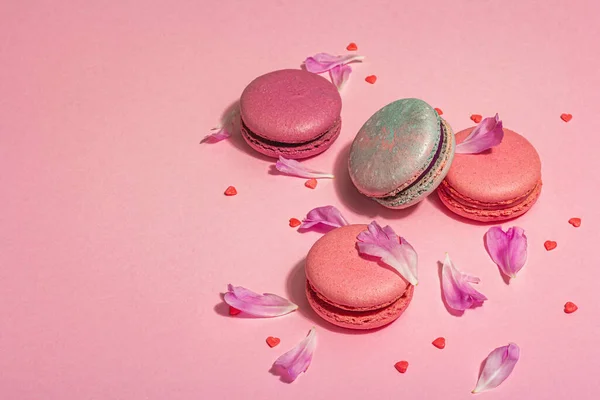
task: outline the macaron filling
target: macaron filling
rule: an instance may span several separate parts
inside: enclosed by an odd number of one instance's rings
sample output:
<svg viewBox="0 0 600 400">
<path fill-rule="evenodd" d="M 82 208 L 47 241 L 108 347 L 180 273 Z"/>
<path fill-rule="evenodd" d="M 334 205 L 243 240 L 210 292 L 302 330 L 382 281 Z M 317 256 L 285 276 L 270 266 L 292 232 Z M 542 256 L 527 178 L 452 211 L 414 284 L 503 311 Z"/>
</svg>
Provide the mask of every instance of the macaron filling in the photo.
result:
<svg viewBox="0 0 600 400">
<path fill-rule="evenodd" d="M 531 197 L 532 193 L 536 192 L 541 185 L 541 182 L 538 182 L 535 187 L 524 194 L 513 199 L 499 202 L 489 203 L 476 200 L 463 195 L 458 192 L 445 180 L 439 187 L 439 191 L 447 198 L 451 199 L 455 202 L 460 204 L 468 208 L 476 208 L 479 210 L 500 210 L 514 207 L 526 201 Z"/>
</svg>

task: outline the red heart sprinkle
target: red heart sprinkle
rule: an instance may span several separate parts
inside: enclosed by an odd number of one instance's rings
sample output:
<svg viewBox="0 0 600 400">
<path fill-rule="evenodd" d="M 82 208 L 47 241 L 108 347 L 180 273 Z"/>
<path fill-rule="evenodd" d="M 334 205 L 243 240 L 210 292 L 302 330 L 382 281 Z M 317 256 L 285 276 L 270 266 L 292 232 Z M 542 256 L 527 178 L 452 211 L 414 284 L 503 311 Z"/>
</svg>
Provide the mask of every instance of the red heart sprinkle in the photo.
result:
<svg viewBox="0 0 600 400">
<path fill-rule="evenodd" d="M 371 84 L 374 84 L 376 82 L 377 78 L 375 75 L 370 75 L 365 78 L 365 81 Z"/>
<path fill-rule="evenodd" d="M 548 240 L 544 244 L 544 246 L 548 252 L 549 251 L 555 249 L 557 246 L 557 242 Z"/>
<path fill-rule="evenodd" d="M 439 108 L 434 108 L 434 109 L 438 114 L 439 115 L 443 115 L 443 111 Z"/>
<path fill-rule="evenodd" d="M 575 312 L 578 308 L 579 307 L 575 304 L 571 302 L 567 302 L 564 306 L 564 312 L 568 314 Z"/>
<path fill-rule="evenodd" d="M 403 373 L 405 373 L 409 365 L 407 361 L 398 361 L 394 366 L 398 372 Z"/>
<path fill-rule="evenodd" d="M 276 346 L 280 343 L 280 339 L 276 337 L 269 336 L 268 338 L 267 336 L 266 342 L 268 345 L 268 346 L 272 348 Z"/>
<path fill-rule="evenodd" d="M 312 179 L 307 180 L 304 185 L 309 188 L 311 189 L 315 189 L 317 185 L 317 180 L 314 178 L 310 178 Z"/>
<path fill-rule="evenodd" d="M 234 186 L 230 186 L 225 190 L 224 194 L 227 196 L 233 196 L 237 194 L 237 191 L 235 187 Z"/>
<path fill-rule="evenodd" d="M 357 51 L 358 49 L 358 48 L 356 44 L 357 43 L 352 42 L 351 43 L 350 42 L 346 48 L 349 51 Z"/>
<path fill-rule="evenodd" d="M 477 114 L 474 114 L 470 116 L 470 119 L 476 123 L 480 123 L 482 120 L 482 116 Z"/>
<path fill-rule="evenodd" d="M 568 221 L 572 226 L 576 227 L 580 227 L 581 225 L 581 219 L 579 218 L 572 218 Z"/>
<path fill-rule="evenodd" d="M 444 337 L 437 337 L 432 343 L 436 348 L 441 349 L 445 348 L 445 346 L 446 342 Z"/>
<path fill-rule="evenodd" d="M 231 306 L 229 306 L 229 315 L 235 316 L 236 315 L 240 314 L 241 312 L 241 311 Z"/>
<path fill-rule="evenodd" d="M 564 114 L 561 114 L 560 118 L 565 122 L 569 122 L 572 118 L 573 116 L 570 114 L 562 113 Z"/>
<path fill-rule="evenodd" d="M 295 218 L 290 218 L 289 222 L 289 226 L 292 227 L 296 227 L 300 225 L 301 223 L 301 221 Z"/>
</svg>

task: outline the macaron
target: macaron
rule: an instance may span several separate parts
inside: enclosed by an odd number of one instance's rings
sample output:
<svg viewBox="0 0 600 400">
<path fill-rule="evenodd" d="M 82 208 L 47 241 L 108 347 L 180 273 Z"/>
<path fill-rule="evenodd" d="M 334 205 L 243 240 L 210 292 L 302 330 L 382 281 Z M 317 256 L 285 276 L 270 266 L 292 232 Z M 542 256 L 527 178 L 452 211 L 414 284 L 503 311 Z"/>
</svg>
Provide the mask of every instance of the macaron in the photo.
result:
<svg viewBox="0 0 600 400">
<path fill-rule="evenodd" d="M 348 165 L 351 180 L 359 192 L 388 208 L 397 209 L 405 208 L 417 203 L 433 192 L 442 181 L 447 173 L 454 157 L 455 143 L 453 131 L 431 106 L 422 100 L 412 98 L 398 100 L 387 105 L 371 116 L 358 132 L 351 146 Z"/>
<path fill-rule="evenodd" d="M 356 245 L 358 233 L 367 230 L 367 225 L 349 225 L 332 230 L 320 238 L 311 248 L 306 259 L 305 269 L 307 281 L 306 286 L 306 294 L 309 304 L 320 317 L 332 324 L 351 329 L 373 329 L 389 324 L 398 318 L 408 306 L 413 296 L 414 286 L 405 281 L 403 277 L 393 269 L 379 263 L 377 259 L 365 258 L 359 255 Z"/>
<path fill-rule="evenodd" d="M 534 205 L 540 194 L 542 186 L 541 173 L 541 160 L 536 150 L 528 140 L 514 131 L 504 128 L 504 136 L 502 142 L 497 146 L 478 154 L 456 154 L 452 165 L 445 179 L 438 189 L 438 195 L 445 206 L 458 215 L 474 220 L 486 222 L 496 222 L 514 218 L 524 214 Z M 457 143 L 461 143 L 475 127 L 461 131 L 456 136 Z"/>
<path fill-rule="evenodd" d="M 341 119 L 340 115 L 342 104 L 340 95 L 335 85 L 323 77 L 303 70 L 286 69 L 268 73 L 253 80 L 245 89 L 240 97 L 241 132 L 244 139 L 253 149 L 267 156 L 278 158 L 280 155 L 290 159 L 298 159 L 317 155 L 328 149 L 339 135 L 341 128 Z"/>
</svg>

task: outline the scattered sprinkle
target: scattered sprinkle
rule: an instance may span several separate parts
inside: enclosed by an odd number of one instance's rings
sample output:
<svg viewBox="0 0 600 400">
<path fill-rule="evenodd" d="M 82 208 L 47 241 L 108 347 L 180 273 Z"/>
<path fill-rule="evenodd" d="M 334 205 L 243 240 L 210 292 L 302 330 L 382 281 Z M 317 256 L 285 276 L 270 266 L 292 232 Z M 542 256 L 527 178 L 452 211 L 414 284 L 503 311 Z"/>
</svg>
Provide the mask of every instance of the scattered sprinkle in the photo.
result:
<svg viewBox="0 0 600 400">
<path fill-rule="evenodd" d="M 224 194 L 227 196 L 232 196 L 237 195 L 237 191 L 235 187 L 234 186 L 230 186 L 225 190 Z"/>
<path fill-rule="evenodd" d="M 270 336 L 268 338 L 267 336 L 266 342 L 270 348 L 272 348 L 276 346 L 280 343 L 281 340 L 279 338 Z"/>
<path fill-rule="evenodd" d="M 557 247 L 557 243 L 556 241 L 552 241 L 548 240 L 544 243 L 544 247 L 545 247 L 547 251 L 550 251 L 556 248 Z"/>
<path fill-rule="evenodd" d="M 311 189 L 315 189 L 317 185 L 317 180 L 314 178 L 310 178 L 312 179 L 307 180 L 304 185 L 309 188 Z"/>
<path fill-rule="evenodd" d="M 565 122 L 569 122 L 572 118 L 573 116 L 570 114 L 565 113 L 561 114 L 560 118 Z"/>
<path fill-rule="evenodd" d="M 482 115 L 476 114 L 472 114 L 470 117 L 470 119 L 476 123 L 480 123 L 482 120 Z"/>
<path fill-rule="evenodd" d="M 351 43 L 350 42 L 346 48 L 349 51 L 357 51 L 358 49 L 358 48 L 356 44 L 357 43 L 352 42 Z"/>
<path fill-rule="evenodd" d="M 408 365 L 409 365 L 407 361 L 398 361 L 394 366 L 398 372 L 403 373 L 404 373 L 407 371 Z"/>
<path fill-rule="evenodd" d="M 297 226 L 301 225 L 301 221 L 299 219 L 295 218 L 290 218 L 289 222 L 289 226 L 294 228 L 295 227 L 299 227 Z"/>
<path fill-rule="evenodd" d="M 445 347 L 446 341 L 444 337 L 438 337 L 432 342 L 433 346 L 434 346 L 439 349 L 444 349 Z"/>
<path fill-rule="evenodd" d="M 241 312 L 240 310 L 235 308 L 231 306 L 229 306 L 229 315 L 234 316 L 240 314 Z"/>
<path fill-rule="evenodd" d="M 575 304 L 569 301 L 570 302 L 565 303 L 564 308 L 564 312 L 568 314 L 570 314 L 574 312 L 578 309 L 578 306 Z"/>
<path fill-rule="evenodd" d="M 443 115 L 443 111 L 439 108 L 436 107 L 436 108 L 433 109 L 439 114 L 437 115 Z"/>
<path fill-rule="evenodd" d="M 375 75 L 370 75 L 365 78 L 365 81 L 371 84 L 374 84 L 376 82 L 377 78 Z"/>
<path fill-rule="evenodd" d="M 572 226 L 576 227 L 580 227 L 581 225 L 581 219 L 579 218 L 572 218 L 568 221 Z"/>
</svg>

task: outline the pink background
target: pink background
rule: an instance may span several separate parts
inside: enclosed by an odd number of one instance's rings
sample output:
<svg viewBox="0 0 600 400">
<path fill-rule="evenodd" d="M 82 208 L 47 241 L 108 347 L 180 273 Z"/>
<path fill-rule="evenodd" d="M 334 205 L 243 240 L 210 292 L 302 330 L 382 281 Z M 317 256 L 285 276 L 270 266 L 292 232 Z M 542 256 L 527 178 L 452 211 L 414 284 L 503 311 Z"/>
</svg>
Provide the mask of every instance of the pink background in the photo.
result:
<svg viewBox="0 0 600 400">
<path fill-rule="evenodd" d="M 2 399 L 172 399 L 253 398 L 257 399 L 386 398 L 468 399 L 476 381 L 480 363 L 493 348 L 515 341 L 523 352 L 511 378 L 484 398 L 597 399 L 600 391 L 600 302 L 597 297 L 598 265 L 598 129 L 596 125 L 600 83 L 598 6 L 596 1 L 291 1 L 4 1 L 0 6 L 0 393 Z M 514 223 L 525 229 L 530 242 L 529 262 L 517 279 L 507 286 L 484 250 L 482 237 L 488 227 L 456 219 L 433 197 L 406 211 L 388 211 L 359 196 L 350 186 L 345 169 L 348 146 L 361 124 L 377 109 L 395 99 L 415 96 L 443 109 L 444 116 L 457 131 L 472 125 L 469 114 L 500 115 L 506 127 L 522 132 L 537 147 L 543 161 L 544 188 L 538 205 Z M 271 161 L 251 153 L 239 137 L 214 145 L 198 144 L 252 78 L 274 69 L 298 66 L 305 57 L 320 51 L 342 54 L 348 42 L 355 41 L 367 61 L 356 66 L 343 95 L 343 134 L 327 153 L 305 162 L 313 168 L 337 172 L 335 181 L 320 181 L 316 191 L 305 188 L 302 179 L 269 174 Z M 289 217 L 302 218 L 312 207 L 329 204 L 339 207 L 350 221 L 389 223 L 412 243 L 420 255 L 420 282 L 412 304 L 400 320 L 385 329 L 363 335 L 340 330 L 318 320 L 303 298 L 302 260 L 319 233 L 300 234 L 287 226 Z M 252 289 L 284 295 L 300 304 L 299 312 L 277 319 L 229 318 L 219 296 L 229 282 Z M 460 269 L 482 277 L 478 288 L 490 298 L 484 306 L 457 317 L 450 315 L 441 302 L 437 263 L 447 250 Z M 311 368 L 292 384 L 284 384 L 268 372 L 273 361 L 303 338 L 313 324 L 317 327 L 318 345 Z M 392 365 L 403 358 L 411 363 L 407 374 L 399 375 Z M 438 336 L 447 337 L 447 349 L 439 351 L 429 343 Z M 577 302 L 580 310 L 568 316 L 562 312 L 565 301 Z M 272 350 L 264 342 L 267 335 L 281 337 L 281 344 Z M 558 249 L 547 253 L 542 245 L 547 238 L 558 241 Z M 222 195 L 228 184 L 238 187 L 235 198 Z M 576 215 L 583 219 L 578 230 L 566 222 Z M 375 86 L 363 81 L 370 73 L 379 76 Z M 569 124 L 558 119 L 562 112 L 574 114 Z"/>
</svg>

